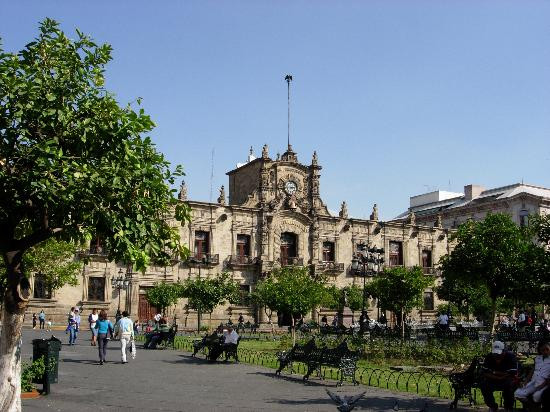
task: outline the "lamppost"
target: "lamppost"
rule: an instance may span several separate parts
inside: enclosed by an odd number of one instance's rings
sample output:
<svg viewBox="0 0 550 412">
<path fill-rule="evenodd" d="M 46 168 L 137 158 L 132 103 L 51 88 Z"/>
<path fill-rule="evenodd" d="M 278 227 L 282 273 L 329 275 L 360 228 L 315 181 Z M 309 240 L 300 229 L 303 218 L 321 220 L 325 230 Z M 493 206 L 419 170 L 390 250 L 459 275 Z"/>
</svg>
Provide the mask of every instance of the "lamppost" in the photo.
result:
<svg viewBox="0 0 550 412">
<path fill-rule="evenodd" d="M 363 330 L 363 325 L 365 317 L 366 295 L 366 276 L 372 277 L 377 275 L 381 269 L 381 268 L 384 263 L 384 248 L 376 248 L 374 247 L 370 248 L 363 246 L 352 260 L 351 266 L 352 272 L 359 273 L 363 278 L 363 290 L 362 313 L 363 322 L 361 322 L 361 330 Z"/>
<path fill-rule="evenodd" d="M 130 283 L 129 275 L 128 271 L 123 277 L 124 272 L 121 267 L 118 273 L 118 277 L 114 277 L 111 279 L 112 287 L 118 291 L 118 312 L 120 312 L 120 294 L 122 289 L 127 290 L 128 287 Z"/>
</svg>

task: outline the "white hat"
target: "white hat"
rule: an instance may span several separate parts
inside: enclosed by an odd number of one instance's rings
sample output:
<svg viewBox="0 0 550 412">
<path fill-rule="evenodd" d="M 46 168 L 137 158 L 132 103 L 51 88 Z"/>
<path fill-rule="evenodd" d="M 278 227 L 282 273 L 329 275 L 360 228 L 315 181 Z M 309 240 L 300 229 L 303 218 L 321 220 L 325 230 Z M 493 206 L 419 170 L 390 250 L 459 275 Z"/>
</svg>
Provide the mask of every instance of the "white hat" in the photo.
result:
<svg viewBox="0 0 550 412">
<path fill-rule="evenodd" d="M 499 341 L 494 341 L 492 347 L 492 353 L 497 354 L 501 354 L 505 348 L 505 346 L 503 342 Z"/>
</svg>

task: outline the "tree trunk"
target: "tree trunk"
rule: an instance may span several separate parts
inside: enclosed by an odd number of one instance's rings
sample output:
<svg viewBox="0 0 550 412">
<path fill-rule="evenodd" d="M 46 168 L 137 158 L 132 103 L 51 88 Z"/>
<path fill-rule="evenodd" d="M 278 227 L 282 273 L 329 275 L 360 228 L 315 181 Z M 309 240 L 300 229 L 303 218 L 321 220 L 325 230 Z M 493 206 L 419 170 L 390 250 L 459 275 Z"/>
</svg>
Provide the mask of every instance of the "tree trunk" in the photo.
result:
<svg viewBox="0 0 550 412">
<path fill-rule="evenodd" d="M 292 318 L 292 322 L 291 331 L 293 343 L 293 347 L 295 346 L 296 342 L 296 337 L 295 324 L 295 320 L 293 315 Z"/>
<path fill-rule="evenodd" d="M 493 299 L 491 303 L 491 335 L 493 335 L 495 331 L 495 319 L 497 315 L 496 304 L 496 299 Z"/>
<path fill-rule="evenodd" d="M 401 320 L 402 338 L 403 341 L 405 338 L 405 332 L 404 315 L 404 308 L 402 308 L 401 311 L 401 317 L 400 315 Z"/>
<path fill-rule="evenodd" d="M 30 285 L 28 280 L 22 273 L 20 267 L 21 252 L 7 253 L 4 258 L 7 268 L 7 285 L 4 296 L 4 303 L 2 311 L 2 328 L 0 336 L 0 411 L 13 412 L 21 411 L 21 403 L 20 399 L 21 389 L 21 343 L 21 333 L 25 310 L 27 306 L 30 293 Z"/>
</svg>

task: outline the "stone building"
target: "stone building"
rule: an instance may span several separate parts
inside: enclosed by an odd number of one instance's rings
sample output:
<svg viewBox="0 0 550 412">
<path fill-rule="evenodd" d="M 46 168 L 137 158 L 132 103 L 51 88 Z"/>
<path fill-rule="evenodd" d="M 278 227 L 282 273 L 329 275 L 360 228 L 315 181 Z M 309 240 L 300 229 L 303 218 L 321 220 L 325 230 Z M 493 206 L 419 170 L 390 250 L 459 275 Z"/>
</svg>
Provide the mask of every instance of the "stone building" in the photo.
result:
<svg viewBox="0 0 550 412">
<path fill-rule="evenodd" d="M 320 195 L 321 172 L 322 168 L 315 151 L 308 166 L 299 162 L 297 155 L 289 144 L 285 153 L 272 160 L 265 145 L 259 158 L 255 158 L 251 152 L 247 162 L 228 172 L 228 201 L 223 185 L 217 203 L 188 200 L 186 188 L 183 183 L 178 198 L 191 206 L 192 220 L 180 227 L 181 238 L 189 247 L 192 256 L 186 261 L 179 261 L 168 267 L 150 267 L 143 273 L 130 273 L 122 265 L 107 261 L 103 255 L 100 244 L 92 243 L 87 253 L 92 258 L 84 268 L 78 287 L 66 286 L 49 298 L 41 295 L 39 282 L 34 278 L 35 296 L 28 311 L 37 311 L 44 306 L 46 312 L 54 313 L 58 321 L 63 321 L 70 306 L 75 305 L 82 306 L 86 315 L 92 307 L 105 308 L 113 315 L 119 305 L 144 322 L 156 312 L 145 299 L 146 290 L 158 281 L 175 282 L 199 276 L 211 276 L 226 270 L 239 282 L 243 293 L 242 301 L 217 308 L 212 315 L 213 324 L 237 318 L 241 312 L 247 319 L 265 322 L 266 318 L 263 310 L 248 305 L 245 295 L 252 290 L 262 277 L 276 266 L 293 265 L 308 265 L 313 272 L 326 274 L 331 282 L 340 287 L 354 283 L 362 285 L 362 278 L 351 270 L 351 262 L 355 253 L 364 245 L 384 248 L 386 265 L 422 266 L 427 276 L 436 276 L 435 265 L 441 256 L 450 252 L 448 230 L 431 224 L 423 225 L 415 220 L 379 222 L 376 204 L 369 220 L 350 217 L 344 201 L 338 216 L 331 215 Z M 196 323 L 196 313 L 186 310 L 184 301 L 169 311 L 169 316 L 176 316 L 180 327 L 193 327 Z M 432 290 L 425 290 L 424 316 L 433 316 L 437 303 Z M 112 278 L 123 275 L 128 277 L 128 287 L 119 291 L 111 286 Z M 371 317 L 377 317 L 376 303 L 372 301 L 369 309 Z"/>
<path fill-rule="evenodd" d="M 405 221 L 410 219 L 410 214 L 414 214 L 417 223 L 428 226 L 439 225 L 445 228 L 454 228 L 469 219 L 482 220 L 489 212 L 496 213 L 508 213 L 516 223 L 522 226 L 528 224 L 528 216 L 534 214 L 550 214 L 550 189 L 522 183 L 518 183 L 498 188 L 486 189 L 481 186 L 471 184 L 464 187 L 464 193 L 457 193 L 442 191 L 435 191 L 420 195 L 410 197 L 410 206 L 408 210 L 396 217 L 394 221 Z"/>
</svg>

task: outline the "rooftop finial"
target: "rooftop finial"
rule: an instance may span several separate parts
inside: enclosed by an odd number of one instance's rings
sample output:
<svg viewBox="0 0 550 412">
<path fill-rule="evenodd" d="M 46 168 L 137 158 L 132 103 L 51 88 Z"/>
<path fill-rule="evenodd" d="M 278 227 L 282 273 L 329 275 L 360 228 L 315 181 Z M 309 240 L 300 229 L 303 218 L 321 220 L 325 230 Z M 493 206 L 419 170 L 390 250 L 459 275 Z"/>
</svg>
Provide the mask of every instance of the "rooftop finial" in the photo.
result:
<svg viewBox="0 0 550 412">
<path fill-rule="evenodd" d="M 253 146 L 250 146 L 249 154 L 252 155 L 253 155 Z"/>
<path fill-rule="evenodd" d="M 287 140 L 288 150 L 291 151 L 290 138 L 290 83 L 293 79 L 292 75 L 287 74 L 285 77 L 285 81 L 287 82 L 287 96 L 288 110 L 287 108 L 288 114 L 288 121 Z"/>
</svg>

